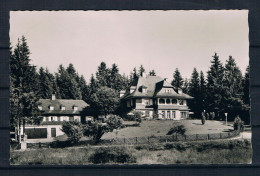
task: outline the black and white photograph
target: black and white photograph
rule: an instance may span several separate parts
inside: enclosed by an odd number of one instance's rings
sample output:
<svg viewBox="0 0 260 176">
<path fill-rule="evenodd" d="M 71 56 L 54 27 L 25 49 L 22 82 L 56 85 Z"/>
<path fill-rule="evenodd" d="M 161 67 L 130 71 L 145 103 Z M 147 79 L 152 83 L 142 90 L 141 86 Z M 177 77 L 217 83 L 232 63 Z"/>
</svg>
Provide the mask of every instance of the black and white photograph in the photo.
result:
<svg viewBox="0 0 260 176">
<path fill-rule="evenodd" d="M 161 164 L 165 165 L 182 164 L 252 164 L 252 156 L 249 84 L 249 41 L 248 10 L 175 10 L 125 11 L 10 11 L 10 165 L 86 165 L 105 164 L 126 165 Z"/>
</svg>

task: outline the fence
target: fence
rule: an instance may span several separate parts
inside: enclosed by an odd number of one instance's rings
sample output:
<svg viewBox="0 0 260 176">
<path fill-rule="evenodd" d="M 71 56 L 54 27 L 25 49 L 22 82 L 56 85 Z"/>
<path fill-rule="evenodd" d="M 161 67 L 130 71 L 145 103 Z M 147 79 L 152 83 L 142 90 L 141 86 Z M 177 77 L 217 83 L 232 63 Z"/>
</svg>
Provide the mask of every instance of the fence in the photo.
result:
<svg viewBox="0 0 260 176">
<path fill-rule="evenodd" d="M 237 136 L 240 134 L 240 131 L 231 131 L 233 132 L 222 133 L 202 134 L 181 135 L 177 134 L 176 135 L 162 136 L 155 136 L 143 137 L 123 138 L 118 138 L 102 140 L 100 142 L 101 145 L 131 145 L 142 144 L 161 143 L 173 142 L 182 141 L 197 141 L 208 140 L 225 139 Z"/>
<path fill-rule="evenodd" d="M 121 138 L 105 139 L 100 141 L 98 145 L 129 145 L 146 144 L 165 143 L 169 142 L 186 141 L 197 141 L 223 139 L 231 138 L 239 135 L 241 131 L 231 131 L 233 132 L 222 133 L 202 134 L 181 135 L 178 134 L 166 136 L 157 136 L 139 137 L 125 138 Z M 48 148 L 53 147 L 53 143 L 27 143 L 27 148 Z M 82 141 L 81 140 L 80 145 L 96 145 L 91 141 Z"/>
</svg>

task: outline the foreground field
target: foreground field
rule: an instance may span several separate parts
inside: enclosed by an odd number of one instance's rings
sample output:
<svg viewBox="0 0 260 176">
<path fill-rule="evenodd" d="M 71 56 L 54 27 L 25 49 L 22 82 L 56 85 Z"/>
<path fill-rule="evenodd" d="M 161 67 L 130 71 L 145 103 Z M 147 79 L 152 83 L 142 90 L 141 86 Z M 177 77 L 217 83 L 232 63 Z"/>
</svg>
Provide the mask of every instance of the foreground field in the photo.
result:
<svg viewBox="0 0 260 176">
<path fill-rule="evenodd" d="M 152 136 L 163 136 L 167 134 L 167 133 L 170 129 L 172 127 L 177 123 L 185 126 L 186 130 L 187 130 L 185 134 L 189 135 L 190 134 L 202 134 L 217 133 L 226 132 L 233 129 L 232 125 L 226 126 L 224 122 L 222 121 L 207 120 L 204 126 L 201 124 L 201 120 L 183 120 L 179 121 L 165 120 L 154 120 L 152 121 L 142 121 L 142 122 L 139 127 L 130 127 L 124 128 L 118 131 L 117 134 L 114 132 L 108 133 L 103 135 L 102 139 L 108 139 L 117 137 L 120 138 L 126 137 L 127 138 L 135 137 Z"/>
<path fill-rule="evenodd" d="M 177 142 L 173 143 L 144 145 L 128 146 L 88 147 L 72 147 L 60 149 L 40 149 L 21 151 L 10 151 L 11 158 L 9 163 L 14 164 L 21 164 L 25 165 L 30 164 L 43 164 L 68 165 L 72 164 L 79 165 L 93 164 L 98 162 L 111 164 L 115 163 L 134 164 L 228 164 L 241 163 L 246 164 L 251 163 L 252 153 L 251 143 L 250 140 L 244 139 L 239 139 L 235 140 L 212 141 L 196 142 Z M 93 155 L 98 153 L 96 156 L 97 161 L 93 159 Z"/>
</svg>

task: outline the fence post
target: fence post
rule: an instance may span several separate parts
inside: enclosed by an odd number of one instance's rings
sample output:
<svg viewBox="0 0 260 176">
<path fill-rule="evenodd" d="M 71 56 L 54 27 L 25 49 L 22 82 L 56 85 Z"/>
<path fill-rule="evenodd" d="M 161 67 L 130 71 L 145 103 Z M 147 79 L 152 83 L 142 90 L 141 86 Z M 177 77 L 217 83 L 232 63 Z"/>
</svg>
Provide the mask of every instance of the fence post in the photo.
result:
<svg viewBox="0 0 260 176">
<path fill-rule="evenodd" d="M 208 134 L 208 140 L 210 140 L 210 134 Z"/>
<path fill-rule="evenodd" d="M 41 142 L 39 142 L 39 148 L 41 148 Z"/>
</svg>

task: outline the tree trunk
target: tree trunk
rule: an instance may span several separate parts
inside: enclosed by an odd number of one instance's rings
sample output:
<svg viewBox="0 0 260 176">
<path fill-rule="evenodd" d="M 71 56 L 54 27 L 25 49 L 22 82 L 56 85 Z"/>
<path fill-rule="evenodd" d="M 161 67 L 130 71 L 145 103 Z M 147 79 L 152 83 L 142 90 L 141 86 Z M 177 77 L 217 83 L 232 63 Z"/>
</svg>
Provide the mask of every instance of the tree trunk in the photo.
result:
<svg viewBox="0 0 260 176">
<path fill-rule="evenodd" d="M 18 123 L 18 129 L 19 141 L 19 145 L 21 142 L 21 120 L 19 118 Z"/>
</svg>

